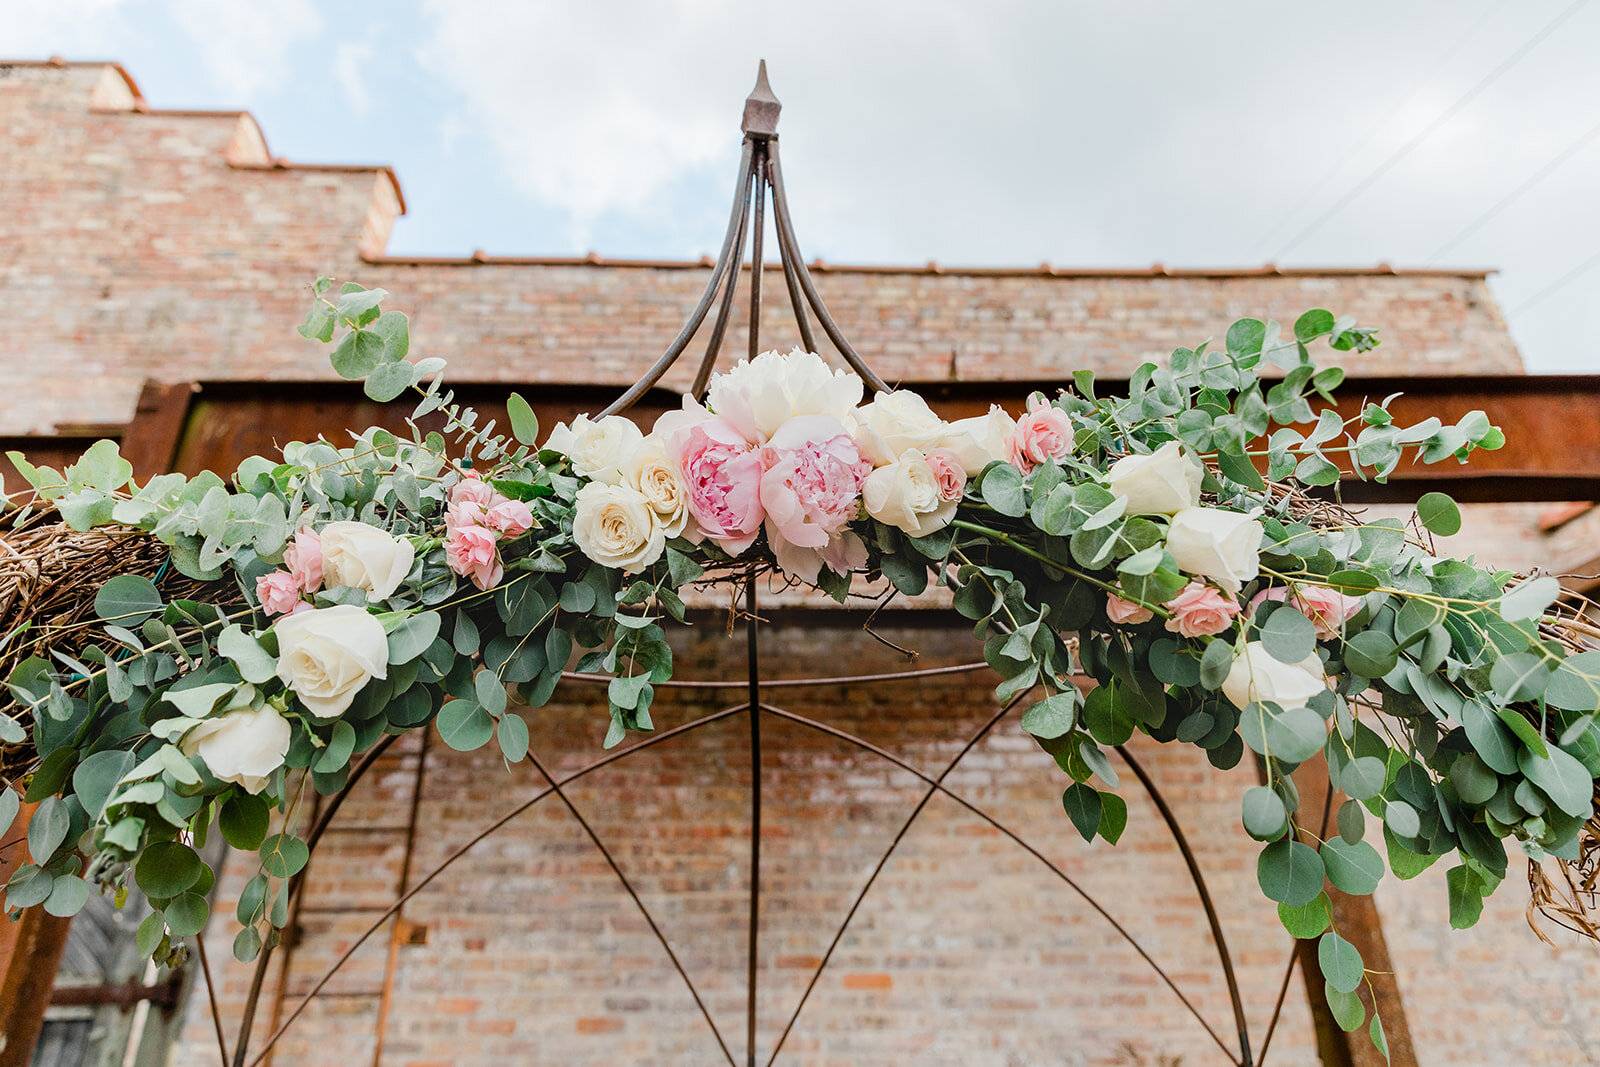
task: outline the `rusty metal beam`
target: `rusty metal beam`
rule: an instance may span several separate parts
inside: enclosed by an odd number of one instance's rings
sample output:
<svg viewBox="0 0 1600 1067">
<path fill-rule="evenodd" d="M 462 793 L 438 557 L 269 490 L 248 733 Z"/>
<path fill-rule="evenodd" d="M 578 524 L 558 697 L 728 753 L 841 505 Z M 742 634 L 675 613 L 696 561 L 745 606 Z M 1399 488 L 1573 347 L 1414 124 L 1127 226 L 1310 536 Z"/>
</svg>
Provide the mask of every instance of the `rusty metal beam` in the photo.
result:
<svg viewBox="0 0 1600 1067">
<path fill-rule="evenodd" d="M 51 916 L 38 906 L 25 909 L 14 923 L 0 920 L 0 1067 L 27 1067 L 40 1034 L 47 1006 L 51 1003 L 53 985 L 70 926 L 70 919 Z M 7 880 L 28 859 L 26 847 L 17 843 L 24 841 L 35 805 L 25 805 L 0 843 L 0 884 Z"/>
</svg>

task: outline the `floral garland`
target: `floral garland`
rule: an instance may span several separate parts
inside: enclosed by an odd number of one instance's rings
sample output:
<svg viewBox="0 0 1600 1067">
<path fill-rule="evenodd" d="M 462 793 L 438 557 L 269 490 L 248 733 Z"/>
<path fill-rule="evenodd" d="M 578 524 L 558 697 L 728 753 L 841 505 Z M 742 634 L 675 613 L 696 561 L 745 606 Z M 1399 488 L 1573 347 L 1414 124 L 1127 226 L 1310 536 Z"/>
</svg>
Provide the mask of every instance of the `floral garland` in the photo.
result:
<svg viewBox="0 0 1600 1067">
<path fill-rule="evenodd" d="M 212 874 L 197 851 L 214 825 L 234 848 L 259 852 L 261 867 L 240 895 L 235 955 L 248 960 L 280 936 L 292 881 L 306 863 L 305 797 L 343 789 L 353 758 L 387 735 L 434 724 L 453 749 L 497 744 L 510 763 L 527 754 L 528 727 L 508 709 L 508 686 L 528 708 L 545 704 L 578 648 L 578 671 L 610 673 L 608 747 L 651 725 L 652 690 L 673 672 L 664 625 L 684 619 L 684 586 L 768 569 L 845 601 L 854 576 L 881 577 L 903 594 L 943 585 L 976 631 L 1004 702 L 1039 692 L 1020 722 L 1068 777 L 1062 806 L 1082 836 L 1117 841 L 1128 816 L 1106 748 L 1143 734 L 1197 745 L 1222 769 L 1253 753 L 1267 781 L 1242 796 L 1243 828 L 1261 843 L 1258 883 L 1294 937 L 1316 938 L 1334 1017 L 1351 1030 L 1366 1022 L 1360 952 L 1334 928 L 1323 880 L 1348 893 L 1371 893 L 1387 869 L 1407 879 L 1449 853 L 1449 921 L 1470 926 L 1508 869 L 1502 838 L 1514 837 L 1531 857 L 1574 858 L 1600 766 L 1600 652 L 1573 654 L 1538 629 L 1559 587 L 1435 556 L 1425 533 L 1457 530 L 1460 511 L 1440 493 L 1423 498 L 1414 530 L 1387 519 L 1363 524 L 1297 490 L 1338 480 L 1337 454 L 1360 476 L 1386 478 L 1408 451 L 1431 463 L 1504 443 L 1483 414 L 1399 428 L 1380 403 L 1351 420 L 1309 406 L 1344 377 L 1311 361 L 1308 344 L 1369 350 L 1375 335 L 1319 309 L 1301 317 L 1286 340 L 1275 324 L 1241 319 L 1218 348 L 1177 349 L 1167 366 L 1140 366 L 1125 398 L 1101 397 L 1084 371 L 1054 398 L 1034 394 L 1024 411 L 946 422 L 909 390 L 864 398 L 862 380 L 808 352 L 765 353 L 713 379 L 705 405 L 688 398 L 645 433 L 626 417 L 578 418 L 540 440 L 531 407 L 513 393 L 505 438 L 441 388 L 442 360 L 410 361 L 407 317 L 381 308 L 384 292 L 320 280 L 302 335 L 332 342 L 334 368 L 379 401 L 419 392 L 410 439 L 370 428 L 347 445 L 291 442 L 278 458 L 249 457 L 232 477 L 160 475 L 139 486 L 112 443 L 100 442 L 63 473 L 15 460 L 35 490 L 13 521 L 45 501 L 75 530 L 120 523 L 160 539 L 183 575 L 219 583 L 214 601 L 165 600 L 150 579 L 129 574 L 107 581 L 96 600 L 104 637 L 75 656 L 30 657 L 7 680 L 17 713 L 0 721 L 0 740 L 35 745 L 29 863 L 6 886 L 6 906 L 73 914 L 95 886 L 122 894 L 131 876 L 156 909 L 138 930 L 140 951 L 169 960 L 206 924 Z M 1345 802 L 1326 841 L 1300 819 L 1291 770 L 1321 752 Z M 1368 813 L 1381 820 L 1383 853 L 1365 838 Z M 20 797 L 0 792 L 0 821 L 11 821 Z M 414 428 L 441 411 L 447 434 Z M 1072 678 L 1083 672 L 1099 683 L 1085 697 Z"/>
</svg>

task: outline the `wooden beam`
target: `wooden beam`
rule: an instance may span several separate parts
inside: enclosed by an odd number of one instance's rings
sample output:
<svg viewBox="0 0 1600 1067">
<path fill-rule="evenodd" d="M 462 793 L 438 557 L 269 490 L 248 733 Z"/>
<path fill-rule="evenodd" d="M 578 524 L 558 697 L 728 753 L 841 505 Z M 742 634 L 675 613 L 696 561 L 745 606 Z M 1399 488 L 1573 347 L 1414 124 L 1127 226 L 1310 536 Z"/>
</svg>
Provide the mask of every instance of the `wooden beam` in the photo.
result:
<svg viewBox="0 0 1600 1067">
<path fill-rule="evenodd" d="M 52 993 L 55 978 L 71 921 L 49 915 L 37 906 L 24 910 L 16 921 L 0 920 L 0 1067 L 29 1067 Z M 35 805 L 24 805 L 10 830 L 0 840 L 0 884 L 9 880 L 15 870 L 28 861 L 26 833 Z"/>
</svg>

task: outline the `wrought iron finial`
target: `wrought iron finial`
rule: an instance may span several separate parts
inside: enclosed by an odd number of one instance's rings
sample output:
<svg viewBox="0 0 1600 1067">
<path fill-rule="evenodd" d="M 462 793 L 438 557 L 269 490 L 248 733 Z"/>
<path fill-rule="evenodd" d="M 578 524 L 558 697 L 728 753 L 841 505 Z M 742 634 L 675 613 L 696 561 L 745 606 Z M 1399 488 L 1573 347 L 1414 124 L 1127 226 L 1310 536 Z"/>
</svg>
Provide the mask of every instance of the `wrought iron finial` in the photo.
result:
<svg viewBox="0 0 1600 1067">
<path fill-rule="evenodd" d="M 741 131 L 749 136 L 765 139 L 776 137 L 776 126 L 781 106 L 768 84 L 765 60 L 761 59 L 759 67 L 757 81 L 745 103 Z"/>
</svg>

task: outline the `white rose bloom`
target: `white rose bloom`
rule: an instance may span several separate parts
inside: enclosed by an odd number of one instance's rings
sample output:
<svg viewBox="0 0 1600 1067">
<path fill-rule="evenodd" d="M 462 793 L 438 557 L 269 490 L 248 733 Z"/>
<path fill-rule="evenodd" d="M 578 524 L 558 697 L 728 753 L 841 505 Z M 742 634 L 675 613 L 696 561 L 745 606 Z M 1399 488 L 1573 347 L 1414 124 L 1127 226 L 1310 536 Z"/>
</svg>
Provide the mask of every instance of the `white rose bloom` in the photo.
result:
<svg viewBox="0 0 1600 1067">
<path fill-rule="evenodd" d="M 1252 641 L 1236 654 L 1229 672 L 1222 685 L 1223 692 L 1234 705 L 1243 711 L 1251 702 L 1272 702 L 1285 709 L 1303 707 L 1314 697 L 1328 688 L 1322 662 L 1315 652 L 1301 662 L 1294 664 L 1284 663 L 1272 656 L 1260 641 Z"/>
<path fill-rule="evenodd" d="M 948 427 L 945 435 L 934 446 L 951 449 L 957 456 L 967 474 L 973 477 L 992 461 L 1008 459 L 1010 438 L 1016 427 L 1015 420 L 998 405 L 992 405 L 987 415 L 954 421 Z"/>
<path fill-rule="evenodd" d="M 741 360 L 732 370 L 713 377 L 707 398 L 709 407 L 752 443 L 763 443 L 784 423 L 796 415 L 828 415 L 844 421 L 861 402 L 864 387 L 860 378 L 852 372 L 832 369 L 819 355 L 795 349 L 786 355 L 774 351 L 761 353 L 753 360 Z"/>
<path fill-rule="evenodd" d="M 1150 455 L 1128 455 L 1112 464 L 1108 472 L 1109 487 L 1113 493 L 1128 498 L 1126 514 L 1170 514 L 1199 505 L 1204 468 L 1196 459 L 1183 453 L 1177 441 L 1165 443 Z"/>
<path fill-rule="evenodd" d="M 646 438 L 625 467 L 623 484 L 641 493 L 656 513 L 665 537 L 670 538 L 684 534 L 690 522 L 686 487 L 676 464 L 668 457 L 664 443 L 658 435 L 652 434 Z M 688 534 L 693 540 L 699 530 L 692 530 Z"/>
<path fill-rule="evenodd" d="M 284 763 L 291 739 L 291 726 L 271 704 L 254 710 L 250 705 L 255 693 L 253 686 L 240 686 L 239 695 L 229 707 L 213 717 L 203 720 L 185 734 L 179 748 L 188 757 L 198 755 L 211 773 L 220 781 L 238 784 L 251 794 L 258 794 L 264 789 L 271 775 Z"/>
<path fill-rule="evenodd" d="M 414 548 L 409 540 L 395 537 L 380 529 L 360 522 L 342 521 L 328 524 L 320 532 L 324 580 L 329 587 L 342 585 L 362 589 L 374 600 L 384 600 L 393 595 L 408 573 L 414 561 Z"/>
<path fill-rule="evenodd" d="M 949 425 L 930 409 L 923 397 L 907 390 L 896 390 L 891 392 L 876 394 L 870 403 L 856 410 L 853 434 L 863 454 L 879 467 L 894 463 L 908 450 L 915 450 L 924 455 L 938 445 L 950 431 Z"/>
<path fill-rule="evenodd" d="M 643 442 L 643 434 L 632 421 L 622 416 L 606 416 L 591 421 L 587 415 L 579 414 L 569 428 L 566 423 L 558 423 L 550 432 L 544 447 L 567 456 L 574 474 L 610 484 L 618 484 L 623 479 L 622 469 Z"/>
<path fill-rule="evenodd" d="M 373 677 L 386 678 L 388 654 L 387 640 L 382 624 L 363 608 L 351 605 L 340 605 L 328 608 L 311 610 L 279 618 L 273 628 L 279 643 L 278 678 L 293 691 L 312 714 L 322 719 L 342 716 L 365 683 Z"/>
<path fill-rule="evenodd" d="M 1218 508 L 1190 507 L 1178 511 L 1171 519 L 1166 544 L 1181 572 L 1194 576 L 1211 578 L 1228 593 L 1236 594 L 1244 583 L 1254 579 L 1259 574 L 1259 547 L 1263 532 L 1262 523 L 1250 516 Z"/>
<path fill-rule="evenodd" d="M 893 463 L 873 471 L 862 484 L 862 500 L 869 515 L 914 537 L 927 536 L 946 526 L 954 516 L 959 502 L 942 499 L 935 473 L 923 454 L 915 449 L 908 449 Z"/>
<path fill-rule="evenodd" d="M 592 561 L 631 573 L 639 573 L 659 559 L 663 553 L 666 536 L 660 518 L 647 497 L 638 490 L 628 486 L 591 482 L 578 490 L 573 525 L 573 537 L 580 549 Z"/>
</svg>

